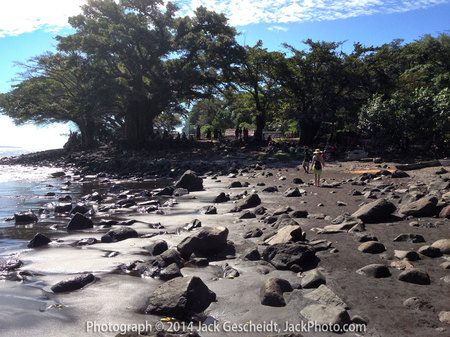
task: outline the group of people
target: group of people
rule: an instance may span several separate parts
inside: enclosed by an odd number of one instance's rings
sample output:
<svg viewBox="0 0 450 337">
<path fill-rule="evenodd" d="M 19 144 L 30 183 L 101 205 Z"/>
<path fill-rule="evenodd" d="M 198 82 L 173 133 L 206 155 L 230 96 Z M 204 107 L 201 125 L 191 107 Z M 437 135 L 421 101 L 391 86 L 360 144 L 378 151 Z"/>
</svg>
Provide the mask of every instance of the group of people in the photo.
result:
<svg viewBox="0 0 450 337">
<path fill-rule="evenodd" d="M 305 146 L 304 153 L 304 157 L 302 165 L 306 173 L 309 174 L 310 170 L 314 172 L 314 186 L 319 187 L 320 183 L 320 178 L 324 166 L 324 162 L 323 153 L 320 149 L 317 149 L 311 154 L 308 148 Z"/>
</svg>

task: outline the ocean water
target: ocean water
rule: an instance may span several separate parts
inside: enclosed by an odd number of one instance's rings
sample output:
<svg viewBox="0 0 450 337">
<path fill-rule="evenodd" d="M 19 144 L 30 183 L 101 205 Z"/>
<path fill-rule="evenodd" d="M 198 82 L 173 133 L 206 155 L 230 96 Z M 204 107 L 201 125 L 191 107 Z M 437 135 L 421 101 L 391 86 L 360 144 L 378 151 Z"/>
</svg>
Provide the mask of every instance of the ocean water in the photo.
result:
<svg viewBox="0 0 450 337">
<path fill-rule="evenodd" d="M 17 156 L 19 155 L 28 153 L 33 152 L 31 149 L 27 149 L 19 147 L 5 146 L 0 146 L 0 158 L 4 157 Z"/>
<path fill-rule="evenodd" d="M 44 234 L 64 233 L 62 231 L 53 229 L 52 225 L 60 223 L 67 223 L 67 219 L 54 217 L 43 218 L 42 216 L 36 224 L 16 224 L 14 220 L 7 221 L 8 218 L 14 217 L 14 213 L 25 211 L 31 209 L 38 215 L 39 209 L 43 207 L 48 203 L 57 201 L 58 197 L 66 195 L 71 195 L 73 199 L 78 198 L 83 192 L 81 186 L 74 184 L 70 186 L 68 190 L 63 190 L 63 183 L 68 178 L 51 178 L 49 174 L 58 170 L 58 168 L 40 167 L 10 166 L 0 165 L 0 256 L 8 255 L 10 252 L 26 248 L 26 246 L 36 233 L 40 232 Z M 48 192 L 53 192 L 57 195 L 49 198 L 44 195 Z"/>
</svg>

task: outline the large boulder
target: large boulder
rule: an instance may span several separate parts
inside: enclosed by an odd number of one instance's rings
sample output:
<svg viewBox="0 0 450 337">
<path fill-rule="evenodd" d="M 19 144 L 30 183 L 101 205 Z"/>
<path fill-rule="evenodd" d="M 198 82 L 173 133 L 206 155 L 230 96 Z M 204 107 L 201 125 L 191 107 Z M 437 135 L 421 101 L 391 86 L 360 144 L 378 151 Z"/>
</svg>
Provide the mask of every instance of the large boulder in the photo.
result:
<svg viewBox="0 0 450 337">
<path fill-rule="evenodd" d="M 183 188 L 188 190 L 189 192 L 194 191 L 202 191 L 203 189 L 203 179 L 197 176 L 196 173 L 190 170 L 187 170 L 175 184 L 175 188 Z"/>
<path fill-rule="evenodd" d="M 212 302 L 216 300 L 216 294 L 210 290 L 208 288 L 199 277 L 194 276 L 190 277 L 178 277 L 164 283 L 155 290 L 148 300 L 146 313 L 151 314 L 173 317 L 180 319 L 189 319 L 191 315 L 203 312 Z"/>
<path fill-rule="evenodd" d="M 280 243 L 269 246 L 265 249 L 262 255 L 264 260 L 271 263 L 276 269 L 285 270 L 290 270 L 300 271 L 309 268 L 316 262 L 315 249 L 307 245 L 295 243 Z"/>
<path fill-rule="evenodd" d="M 292 287 L 289 282 L 283 279 L 273 277 L 266 280 L 260 290 L 260 297 L 262 305 L 278 307 L 282 307 L 286 305 L 286 303 L 283 297 L 283 293 L 293 291 Z"/>
<path fill-rule="evenodd" d="M 129 238 L 136 238 L 138 237 L 138 233 L 133 229 L 128 227 L 123 227 L 117 230 L 112 230 L 110 231 L 106 234 L 101 237 L 101 241 L 104 243 L 118 242 L 119 241 L 125 240 Z"/>
<path fill-rule="evenodd" d="M 233 210 L 238 212 L 244 209 L 252 208 L 257 206 L 261 204 L 261 200 L 258 195 L 254 193 L 249 195 L 243 199 L 239 200 L 236 204 L 235 208 Z"/>
<path fill-rule="evenodd" d="M 401 206 L 399 210 L 399 213 L 405 216 L 423 217 L 432 216 L 436 213 L 436 207 L 438 200 L 435 196 L 427 196 L 418 200 Z"/>
<path fill-rule="evenodd" d="M 94 275 L 90 273 L 89 273 L 65 280 L 62 281 L 58 283 L 51 287 L 51 289 L 54 293 L 65 292 L 73 291 L 81 288 L 94 281 L 95 279 Z"/>
<path fill-rule="evenodd" d="M 74 230 L 81 230 L 86 229 L 93 228 L 93 224 L 92 220 L 83 215 L 79 213 L 76 213 L 71 220 L 67 226 L 67 230 L 69 231 Z"/>
<path fill-rule="evenodd" d="M 14 214 L 14 218 L 16 223 L 26 223 L 37 222 L 38 220 L 38 218 L 36 214 L 31 210 L 30 210 L 26 212 L 22 212 L 16 213 Z"/>
<path fill-rule="evenodd" d="M 229 230 L 225 227 L 203 227 L 202 229 L 192 235 L 187 237 L 180 242 L 177 247 L 182 256 L 188 258 L 193 253 L 198 253 L 201 255 L 208 255 L 216 253 L 222 251 L 226 247 Z"/>
<path fill-rule="evenodd" d="M 396 209 L 396 206 L 392 203 L 384 199 L 379 199 L 368 204 L 364 205 L 360 208 L 354 213 L 352 215 L 353 217 L 361 219 L 364 223 L 378 223 L 387 220 Z"/>
<path fill-rule="evenodd" d="M 38 232 L 28 244 L 27 247 L 30 248 L 35 248 L 39 247 L 44 246 L 51 242 L 51 240 L 47 237 L 44 235 Z"/>
</svg>

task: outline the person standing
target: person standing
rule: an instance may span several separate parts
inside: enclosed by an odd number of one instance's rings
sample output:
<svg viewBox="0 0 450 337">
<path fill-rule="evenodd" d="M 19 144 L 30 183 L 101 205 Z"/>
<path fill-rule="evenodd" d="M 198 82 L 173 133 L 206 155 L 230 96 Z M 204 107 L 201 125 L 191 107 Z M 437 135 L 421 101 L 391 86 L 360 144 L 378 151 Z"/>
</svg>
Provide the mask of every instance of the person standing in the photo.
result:
<svg viewBox="0 0 450 337">
<path fill-rule="evenodd" d="M 313 154 L 313 156 L 311 162 L 311 168 L 314 172 L 314 186 L 319 187 L 320 181 L 320 177 L 322 173 L 322 170 L 324 166 L 324 162 L 320 149 L 316 149 Z"/>
<path fill-rule="evenodd" d="M 306 145 L 304 148 L 304 155 L 302 165 L 304 169 L 307 174 L 309 173 L 309 166 L 312 159 L 311 156 L 309 148 Z"/>
</svg>

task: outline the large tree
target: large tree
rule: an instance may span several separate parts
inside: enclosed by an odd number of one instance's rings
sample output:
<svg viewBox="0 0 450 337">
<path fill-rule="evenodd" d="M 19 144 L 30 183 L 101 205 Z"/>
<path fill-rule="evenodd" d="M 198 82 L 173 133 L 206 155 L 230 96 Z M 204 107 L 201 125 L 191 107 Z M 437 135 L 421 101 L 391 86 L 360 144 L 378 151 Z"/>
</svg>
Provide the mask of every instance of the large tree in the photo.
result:
<svg viewBox="0 0 450 337">
<path fill-rule="evenodd" d="M 83 14 L 70 18 L 71 25 L 76 29 L 75 33 L 66 37 L 59 37 L 59 48 L 64 51 L 79 50 L 94 58 L 105 61 L 117 84 L 121 86 L 120 93 L 124 108 L 125 136 L 130 146 L 143 146 L 152 135 L 154 120 L 159 114 L 183 110 L 183 101 L 208 96 L 227 77 L 233 61 L 228 58 L 237 47 L 234 28 L 228 27 L 226 17 L 202 8 L 196 10 L 193 18 L 176 18 L 177 7 L 168 1 L 164 8 L 163 0 L 122 0 L 117 3 L 112 0 L 90 0 L 83 8 Z"/>
</svg>

